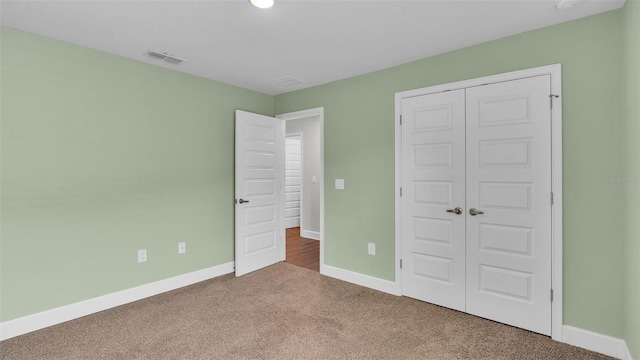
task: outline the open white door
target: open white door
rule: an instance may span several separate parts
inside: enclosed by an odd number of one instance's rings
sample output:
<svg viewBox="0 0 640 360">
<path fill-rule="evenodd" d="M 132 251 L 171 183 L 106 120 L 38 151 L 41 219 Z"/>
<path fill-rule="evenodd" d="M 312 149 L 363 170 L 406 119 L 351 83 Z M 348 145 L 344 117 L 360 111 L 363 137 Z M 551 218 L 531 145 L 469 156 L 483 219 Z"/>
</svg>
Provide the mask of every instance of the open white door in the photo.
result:
<svg viewBox="0 0 640 360">
<path fill-rule="evenodd" d="M 239 276 L 284 260 L 285 233 L 283 219 L 283 188 L 285 137 L 284 120 L 237 110 L 236 115 L 235 180 L 235 274 Z"/>
</svg>

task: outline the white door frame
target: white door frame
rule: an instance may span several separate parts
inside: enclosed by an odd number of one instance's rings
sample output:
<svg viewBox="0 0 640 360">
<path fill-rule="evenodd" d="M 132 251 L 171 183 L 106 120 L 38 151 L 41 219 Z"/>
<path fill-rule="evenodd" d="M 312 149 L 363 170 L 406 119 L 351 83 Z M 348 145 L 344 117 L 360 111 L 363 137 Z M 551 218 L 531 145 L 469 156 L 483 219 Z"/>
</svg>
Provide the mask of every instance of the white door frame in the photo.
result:
<svg viewBox="0 0 640 360">
<path fill-rule="evenodd" d="M 395 98 L 395 237 L 395 275 L 396 291 L 397 295 L 402 295 L 400 262 L 402 251 L 402 219 L 400 189 L 402 182 L 401 164 L 402 156 L 401 105 L 402 99 L 412 97 L 477 86 L 490 83 L 496 83 L 543 75 L 550 75 L 551 81 L 550 94 L 561 96 L 556 98 L 549 98 L 553 105 L 551 110 L 552 180 L 553 203 L 552 210 L 552 286 L 553 292 L 551 337 L 557 341 L 562 341 L 562 308 L 563 298 L 562 275 L 563 268 L 562 253 L 562 231 L 563 227 L 562 218 L 562 126 L 561 63 L 539 67 L 450 83 L 396 93 Z"/>
<path fill-rule="evenodd" d="M 295 120 L 316 116 L 319 118 L 320 124 L 320 172 L 318 175 L 318 185 L 320 188 L 320 238 L 319 242 L 320 258 L 320 274 L 325 274 L 324 251 L 324 225 L 325 223 L 324 208 L 324 132 L 324 106 L 310 109 L 287 113 L 277 115 L 274 117 L 285 120 L 285 129 L 286 127 L 286 121 Z M 283 259 L 286 255 L 286 240 L 283 249 Z"/>
</svg>

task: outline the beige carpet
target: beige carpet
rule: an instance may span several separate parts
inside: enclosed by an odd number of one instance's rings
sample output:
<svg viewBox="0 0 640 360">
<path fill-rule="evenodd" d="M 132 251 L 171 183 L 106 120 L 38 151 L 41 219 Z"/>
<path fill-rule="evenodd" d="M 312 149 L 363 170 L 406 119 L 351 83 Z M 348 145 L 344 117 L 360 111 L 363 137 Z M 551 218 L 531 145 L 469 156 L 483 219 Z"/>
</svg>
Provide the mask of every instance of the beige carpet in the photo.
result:
<svg viewBox="0 0 640 360">
<path fill-rule="evenodd" d="M 547 337 L 411 299 L 390 295 L 322 276 L 315 272 L 288 264 L 281 263 L 239 278 L 228 275 L 1 342 L 0 359 L 607 359 L 602 355 L 556 342 Z"/>
</svg>

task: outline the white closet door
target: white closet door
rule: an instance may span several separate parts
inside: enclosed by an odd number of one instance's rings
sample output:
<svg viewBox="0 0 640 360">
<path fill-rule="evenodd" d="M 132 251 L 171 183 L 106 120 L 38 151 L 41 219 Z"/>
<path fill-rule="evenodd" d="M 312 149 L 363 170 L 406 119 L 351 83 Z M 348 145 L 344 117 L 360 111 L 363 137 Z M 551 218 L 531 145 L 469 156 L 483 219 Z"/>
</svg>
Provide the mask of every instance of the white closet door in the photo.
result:
<svg viewBox="0 0 640 360">
<path fill-rule="evenodd" d="M 465 189 L 465 100 L 464 89 L 442 93 L 422 96 L 402 100 L 402 239 L 402 289 L 403 295 L 455 309 L 464 310 L 465 304 Z M 460 207 L 461 214 L 446 211 Z"/>
<path fill-rule="evenodd" d="M 467 113 L 467 171 L 467 275 L 466 308 L 469 313 L 544 334 L 550 335 L 551 329 L 551 177 L 550 76 L 539 76 L 531 78 L 469 88 L 466 95 Z M 472 207 L 485 213 L 472 216 L 469 211 Z"/>
<path fill-rule="evenodd" d="M 285 166 L 285 228 L 301 227 L 301 197 L 302 175 L 302 159 L 301 136 L 296 134 L 295 136 L 287 136 L 285 140 L 285 157 L 286 161 Z"/>
</svg>

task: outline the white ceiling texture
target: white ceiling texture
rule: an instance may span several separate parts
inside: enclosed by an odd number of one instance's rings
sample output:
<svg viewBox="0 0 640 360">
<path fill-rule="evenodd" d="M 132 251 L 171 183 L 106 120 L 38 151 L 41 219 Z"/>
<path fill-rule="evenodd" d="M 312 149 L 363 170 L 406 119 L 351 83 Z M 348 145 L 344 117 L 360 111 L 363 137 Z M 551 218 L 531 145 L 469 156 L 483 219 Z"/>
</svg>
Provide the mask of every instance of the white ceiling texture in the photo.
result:
<svg viewBox="0 0 640 360">
<path fill-rule="evenodd" d="M 562 10 L 557 10 L 557 0 L 393 0 L 389 1 L 319 0 L 276 0 L 272 8 L 263 10 L 253 7 L 248 0 L 132 0 L 11 1 L 1 0 L 0 7 L 2 25 L 42 35 L 156 65 L 272 95 L 288 92 L 391 67 L 438 54 L 523 32 L 619 8 L 624 5 L 624 0 L 576 0 L 575 6 Z M 163 52 L 188 60 L 176 65 L 145 56 L 148 50 Z M 279 84 L 273 80 L 281 78 L 300 80 L 291 84 Z"/>
</svg>

